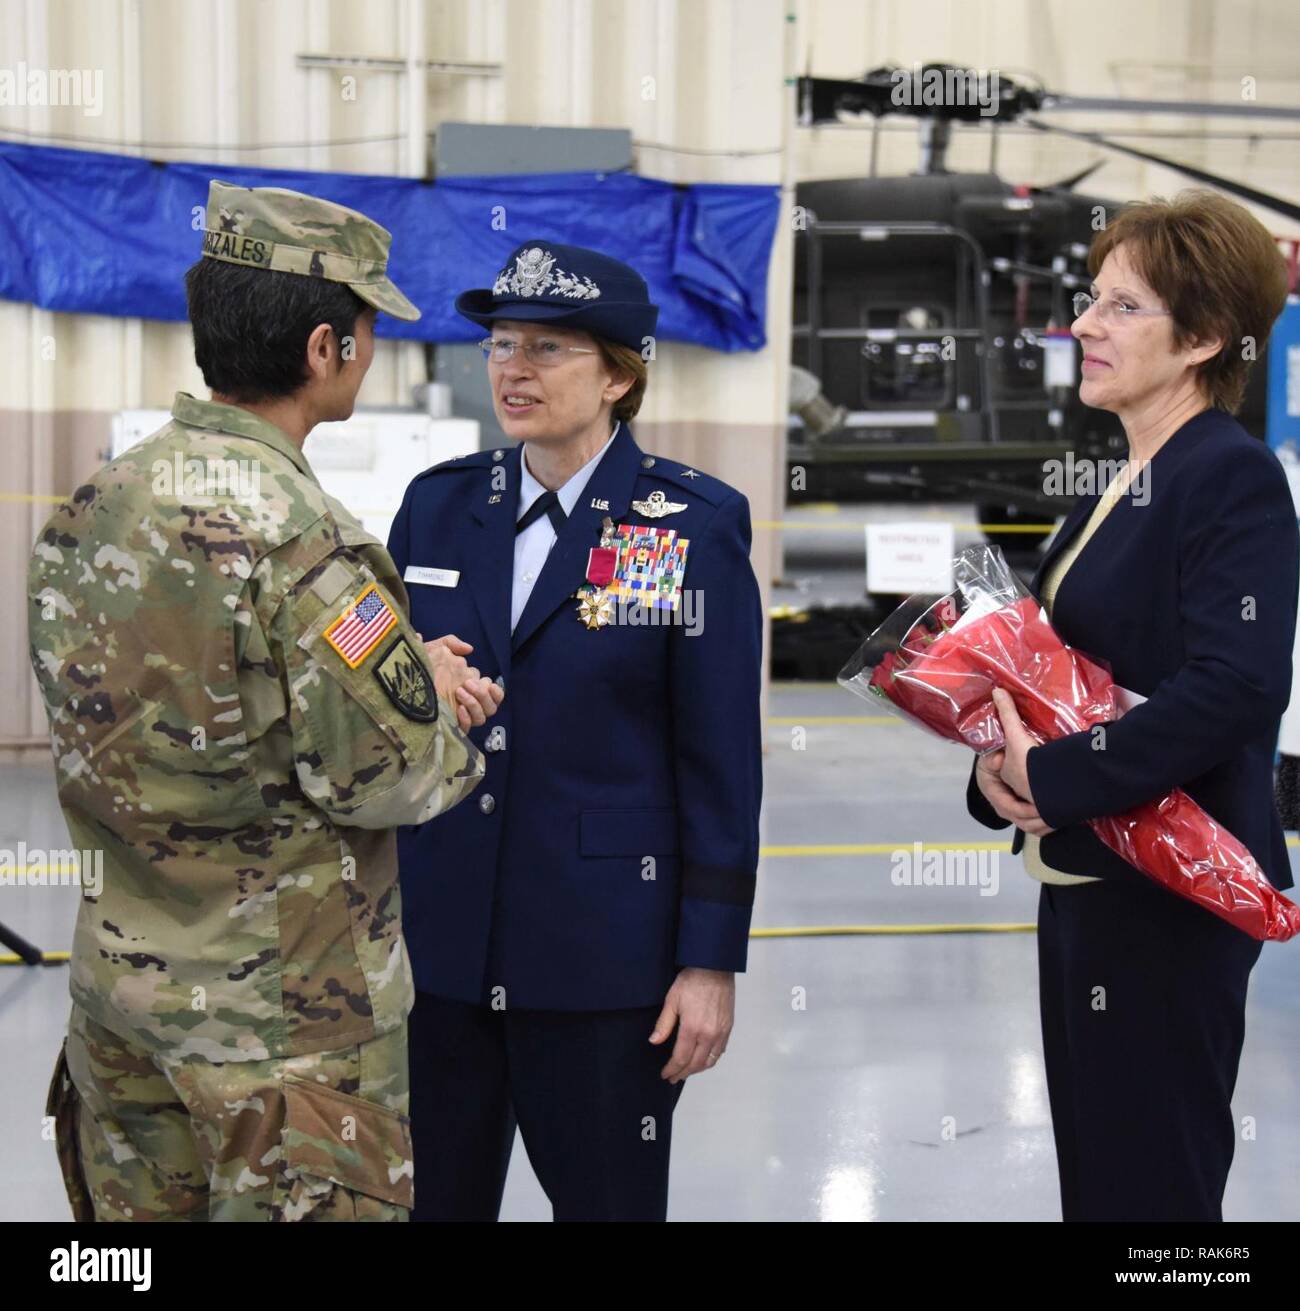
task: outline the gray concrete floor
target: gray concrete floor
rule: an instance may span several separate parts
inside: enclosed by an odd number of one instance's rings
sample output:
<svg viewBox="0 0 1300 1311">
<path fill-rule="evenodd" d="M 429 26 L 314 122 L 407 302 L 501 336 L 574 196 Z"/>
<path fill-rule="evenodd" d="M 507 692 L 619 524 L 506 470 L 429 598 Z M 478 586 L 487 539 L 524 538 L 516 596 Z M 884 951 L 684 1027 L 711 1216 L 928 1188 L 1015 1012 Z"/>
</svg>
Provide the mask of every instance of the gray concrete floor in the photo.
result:
<svg viewBox="0 0 1300 1311">
<path fill-rule="evenodd" d="M 680 1220 L 1052 1220 L 1060 1214 L 1038 1026 L 1035 944 L 1030 934 L 980 934 L 771 938 L 751 942 L 749 971 L 739 980 L 737 1025 L 728 1052 L 715 1070 L 689 1080 L 675 1119 L 670 1215 Z M 964 814 L 968 754 L 894 722 L 878 722 L 874 709 L 830 684 L 785 684 L 774 687 L 767 730 L 766 793 L 755 927 L 1032 923 L 1038 888 L 1003 849 L 996 896 L 971 887 L 894 887 L 889 852 L 915 843 L 980 843 L 996 838 Z M 1235 1114 L 1256 1117 L 1257 1138 L 1239 1143 L 1224 1210 L 1233 1219 L 1300 1219 L 1300 944 L 1266 945 L 1252 983 Z M 67 1214 L 51 1145 L 40 1138 L 45 1089 L 67 1014 L 66 968 L 0 968 L 0 1153 L 5 1163 L 0 1219 L 63 1218 Z M 0 767 L 0 847 L 64 845 L 65 836 L 48 767 Z M 788 555 L 789 589 L 847 597 L 862 586 L 851 557 L 865 510 L 842 511 L 843 537 L 810 529 L 817 547 Z M 0 919 L 49 950 L 69 947 L 76 891 L 0 888 Z M 517 1142 L 502 1212 L 506 1219 L 549 1219 L 549 1206 Z M 808 848 L 886 844 L 881 852 L 833 854 Z"/>
</svg>

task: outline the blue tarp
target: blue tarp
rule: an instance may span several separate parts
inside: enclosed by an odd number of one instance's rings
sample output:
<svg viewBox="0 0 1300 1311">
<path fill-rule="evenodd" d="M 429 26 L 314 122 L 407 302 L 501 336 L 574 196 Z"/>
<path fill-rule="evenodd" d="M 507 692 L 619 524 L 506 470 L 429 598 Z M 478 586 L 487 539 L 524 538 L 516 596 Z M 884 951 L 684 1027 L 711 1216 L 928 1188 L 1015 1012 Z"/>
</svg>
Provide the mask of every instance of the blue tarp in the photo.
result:
<svg viewBox="0 0 1300 1311">
<path fill-rule="evenodd" d="M 186 318 L 182 274 L 198 258 L 208 184 L 212 177 L 247 186 L 276 186 L 311 193 L 364 212 L 393 232 L 390 276 L 422 311 L 421 321 L 407 324 L 381 314 L 378 335 L 430 341 L 472 341 L 482 330 L 453 312 L 454 296 L 471 286 L 489 286 L 515 246 L 532 237 L 596 248 L 631 265 L 645 277 L 660 311 L 658 336 L 727 351 L 756 350 L 765 344 L 766 280 L 778 208 L 775 186 L 707 185 L 681 186 L 627 174 L 584 173 L 455 177 L 429 182 L 395 177 L 151 161 L 111 154 L 0 142 L 0 297 L 59 311 L 170 320 Z M 494 230 L 494 215 L 505 214 L 507 230 Z"/>
<path fill-rule="evenodd" d="M 1266 422 L 1267 442 L 1276 452 L 1288 443 L 1300 448 L 1300 300 L 1293 296 L 1287 302 L 1271 331 L 1268 348 L 1268 380 Z"/>
</svg>

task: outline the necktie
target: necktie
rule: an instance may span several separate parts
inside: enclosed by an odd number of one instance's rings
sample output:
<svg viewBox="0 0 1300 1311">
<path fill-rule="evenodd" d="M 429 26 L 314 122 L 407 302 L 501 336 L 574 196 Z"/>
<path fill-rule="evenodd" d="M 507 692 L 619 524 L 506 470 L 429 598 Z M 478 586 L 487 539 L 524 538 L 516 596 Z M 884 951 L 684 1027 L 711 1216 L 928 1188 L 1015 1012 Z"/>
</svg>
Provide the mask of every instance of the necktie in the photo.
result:
<svg viewBox="0 0 1300 1311">
<path fill-rule="evenodd" d="M 552 491 L 546 491 L 533 502 L 516 524 L 516 535 L 522 532 L 544 514 L 548 516 L 557 535 L 558 536 L 567 520 L 567 516 L 559 502 L 557 494 Z"/>
</svg>

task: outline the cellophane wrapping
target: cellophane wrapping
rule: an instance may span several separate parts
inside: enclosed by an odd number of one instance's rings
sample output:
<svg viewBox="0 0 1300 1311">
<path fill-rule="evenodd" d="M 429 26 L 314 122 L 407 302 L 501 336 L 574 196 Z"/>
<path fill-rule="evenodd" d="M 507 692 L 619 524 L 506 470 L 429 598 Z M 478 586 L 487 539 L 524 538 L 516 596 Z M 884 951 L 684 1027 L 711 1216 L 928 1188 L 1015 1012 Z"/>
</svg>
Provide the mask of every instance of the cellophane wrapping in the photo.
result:
<svg viewBox="0 0 1300 1311">
<path fill-rule="evenodd" d="M 1099 750 L 1105 750 L 1105 725 L 1123 714 L 1118 689 L 1108 669 L 1062 642 L 1041 607 L 1006 563 L 999 548 L 983 545 L 965 549 L 954 561 L 954 590 L 946 595 L 921 594 L 910 597 L 874 631 L 837 677 L 840 684 L 948 741 L 960 743 L 981 754 L 1001 748 L 1005 741 L 992 693 L 999 686 L 1011 696 L 1028 734 L 1039 743 L 1082 731 L 1094 731 Z M 1087 821 L 1105 846 L 1169 891 L 1197 903 L 1255 939 L 1284 941 L 1300 930 L 1300 909 L 1275 890 L 1249 851 L 1181 788 L 1122 814 Z"/>
</svg>

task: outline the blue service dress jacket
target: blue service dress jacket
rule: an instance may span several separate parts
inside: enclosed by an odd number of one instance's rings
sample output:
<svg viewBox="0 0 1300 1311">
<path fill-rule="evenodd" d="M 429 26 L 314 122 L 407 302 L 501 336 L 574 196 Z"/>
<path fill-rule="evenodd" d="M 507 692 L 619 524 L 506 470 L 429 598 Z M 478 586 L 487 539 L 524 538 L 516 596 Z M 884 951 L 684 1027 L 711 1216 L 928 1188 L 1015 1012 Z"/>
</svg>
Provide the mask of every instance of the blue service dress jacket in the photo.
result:
<svg viewBox="0 0 1300 1311">
<path fill-rule="evenodd" d="M 1087 731 L 1031 748 L 1026 759 L 1030 786 L 1039 814 L 1054 830 L 1039 848 L 1045 864 L 1063 872 L 1107 878 L 1146 878 L 1103 845 L 1084 821 L 1119 813 L 1181 787 L 1248 848 L 1275 887 L 1286 890 L 1293 882 L 1283 831 L 1273 798 L 1273 765 L 1280 720 L 1290 697 L 1300 558 L 1295 509 L 1284 471 L 1274 454 L 1223 410 L 1209 409 L 1191 418 L 1159 448 L 1147 469 L 1147 490 L 1121 496 L 1067 572 L 1053 603 L 1052 623 L 1065 642 L 1108 664 L 1118 684 L 1147 698 L 1107 728 L 1101 751 Z M 1100 494 L 1082 497 L 1064 521 L 1030 584 L 1035 596 L 1059 555 L 1089 518 Z M 989 828 L 1007 827 L 979 793 L 973 768 L 966 795 L 969 813 Z M 1018 828 L 1011 851 L 1020 851 L 1025 835 Z"/>
<path fill-rule="evenodd" d="M 729 485 L 677 462 L 644 454 L 623 422 L 558 535 L 512 635 L 510 617 L 521 448 L 483 452 L 437 465 L 412 481 L 393 525 L 388 549 L 407 581 L 413 625 L 427 640 L 453 633 L 474 646 L 468 662 L 501 681 L 507 694 L 499 711 L 469 736 L 485 751 L 486 775 L 475 796 L 431 823 L 398 831 L 403 921 L 417 989 L 450 999 L 536 1009 L 602 1010 L 659 1005 L 680 967 L 744 970 L 757 864 L 761 774 L 760 702 L 762 611 L 749 553 L 751 530 L 747 500 Z M 672 528 L 687 545 L 678 623 L 616 623 L 589 631 L 575 598 L 607 515 L 614 523 Z M 635 508 L 655 493 L 681 509 L 657 518 Z"/>
</svg>

